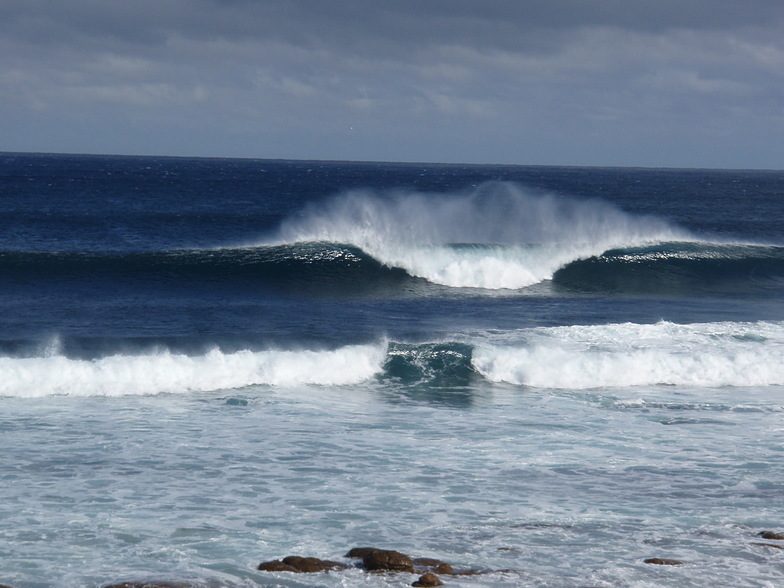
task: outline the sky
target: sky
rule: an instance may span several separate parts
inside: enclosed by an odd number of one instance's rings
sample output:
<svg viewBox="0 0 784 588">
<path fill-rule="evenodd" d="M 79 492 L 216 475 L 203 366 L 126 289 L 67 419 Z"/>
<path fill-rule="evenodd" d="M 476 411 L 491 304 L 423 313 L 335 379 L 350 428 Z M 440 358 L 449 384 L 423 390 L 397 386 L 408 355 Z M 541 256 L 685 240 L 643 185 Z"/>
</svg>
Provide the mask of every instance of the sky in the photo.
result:
<svg viewBox="0 0 784 588">
<path fill-rule="evenodd" d="M 193 0 L 1 0 L 0 5 L 0 151 L 468 163 L 784 169 L 784 0 Z"/>
</svg>

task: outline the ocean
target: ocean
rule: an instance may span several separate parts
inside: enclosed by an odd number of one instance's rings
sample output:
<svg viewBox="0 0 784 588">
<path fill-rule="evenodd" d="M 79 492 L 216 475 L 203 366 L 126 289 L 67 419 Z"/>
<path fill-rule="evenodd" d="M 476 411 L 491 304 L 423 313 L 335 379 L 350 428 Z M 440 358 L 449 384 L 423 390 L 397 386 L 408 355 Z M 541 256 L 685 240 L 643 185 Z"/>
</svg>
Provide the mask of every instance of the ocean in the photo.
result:
<svg viewBox="0 0 784 588">
<path fill-rule="evenodd" d="M 0 153 L 0 583 L 15 588 L 90 588 L 125 582 L 168 582 L 203 587 L 409 587 L 417 574 L 369 574 L 358 568 L 311 574 L 258 571 L 258 563 L 296 554 L 340 561 L 351 547 L 370 546 L 442 560 L 476 575 L 440 576 L 448 587 L 780 586 L 784 580 L 784 540 L 759 537 L 763 531 L 784 532 L 784 171 L 765 171 L 378 163 Z M 676 560 L 677 566 L 646 563 L 649 558 Z"/>
</svg>

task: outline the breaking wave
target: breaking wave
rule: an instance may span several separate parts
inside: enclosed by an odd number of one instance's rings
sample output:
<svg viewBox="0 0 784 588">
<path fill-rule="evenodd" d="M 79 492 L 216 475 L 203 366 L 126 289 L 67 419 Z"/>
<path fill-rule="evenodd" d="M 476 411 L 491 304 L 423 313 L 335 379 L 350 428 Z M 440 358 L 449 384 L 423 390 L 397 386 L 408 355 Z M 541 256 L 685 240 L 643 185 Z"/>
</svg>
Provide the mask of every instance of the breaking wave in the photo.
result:
<svg viewBox="0 0 784 588">
<path fill-rule="evenodd" d="M 605 202 L 531 193 L 515 184 L 495 182 L 461 194 L 354 191 L 310 207 L 284 221 L 277 232 L 263 243 L 230 248 L 131 252 L 64 252 L 0 251 L 0 273 L 7 288 L 17 284 L 25 288 L 36 281 L 49 288 L 64 282 L 92 288 L 160 288 L 182 290 L 225 288 L 238 289 L 283 289 L 290 293 L 318 296 L 393 296 L 403 293 L 423 293 L 428 285 L 495 290 L 520 290 L 546 281 L 557 291 L 613 293 L 703 293 L 784 291 L 784 246 L 724 243 L 701 240 L 659 218 L 629 214 Z"/>
<path fill-rule="evenodd" d="M 273 243 L 280 244 L 323 242 L 345 244 L 358 248 L 387 267 L 401 268 L 411 275 L 445 286 L 496 289 L 519 289 L 551 278 L 555 271 L 573 261 L 599 255 L 607 249 L 636 246 L 687 239 L 686 233 L 657 218 L 631 215 L 604 201 L 576 199 L 547 194 L 534 194 L 514 183 L 492 181 L 466 193 L 438 195 L 399 191 L 388 192 L 354 191 L 308 208 L 299 215 L 284 222 Z"/>
<path fill-rule="evenodd" d="M 0 396 L 36 397 L 51 395 L 88 396 L 119 396 L 139 394 L 180 393 L 239 388 L 255 385 L 280 386 L 311 385 L 347 385 L 368 380 L 382 368 L 386 348 L 381 345 L 360 345 L 325 351 L 302 350 L 298 351 L 274 350 L 255 352 L 246 349 L 227 354 L 217 348 L 205 354 L 192 356 L 163 350 L 153 353 L 134 355 L 119 354 L 90 360 L 70 358 L 56 352 L 39 357 L 16 358 L 0 356 L 0 372 L 4 376 L 0 386 Z"/>
<path fill-rule="evenodd" d="M 667 321 L 654 324 L 620 324 L 539 328 L 513 334 L 510 341 L 482 343 L 475 347 L 472 361 L 478 372 L 489 381 L 542 388 L 579 389 L 667 385 L 677 385 L 707 387 L 784 385 L 784 324 L 767 322 L 747 323 L 729 322 L 679 325 Z"/>
<path fill-rule="evenodd" d="M 154 353 L 122 354 L 86 359 L 68 357 L 54 344 L 34 357 L 0 356 L 0 396 L 37 397 L 50 395 L 95 396 L 202 392 L 259 386 L 275 387 L 364 385 L 377 380 L 404 387 L 425 387 L 430 390 L 464 388 L 479 380 L 525 387 L 574 390 L 670 385 L 702 387 L 739 387 L 784 385 L 784 322 L 678 324 L 662 322 L 655 324 L 620 324 L 535 328 L 502 332 L 463 334 L 450 341 L 422 343 L 391 342 L 346 346 L 331 350 L 278 350 L 225 352 L 217 348 L 203 354 L 191 355 L 163 350 Z"/>
</svg>

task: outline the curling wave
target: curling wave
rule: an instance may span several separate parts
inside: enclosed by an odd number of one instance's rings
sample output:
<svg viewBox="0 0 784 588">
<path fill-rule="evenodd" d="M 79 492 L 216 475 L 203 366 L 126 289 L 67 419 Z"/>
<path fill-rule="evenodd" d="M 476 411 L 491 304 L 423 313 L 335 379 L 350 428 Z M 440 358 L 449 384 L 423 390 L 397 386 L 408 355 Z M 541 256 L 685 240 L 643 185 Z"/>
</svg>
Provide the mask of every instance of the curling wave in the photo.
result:
<svg viewBox="0 0 784 588">
<path fill-rule="evenodd" d="M 400 268 L 413 276 L 446 286 L 497 289 L 519 289 L 551 278 L 555 271 L 573 261 L 598 255 L 611 248 L 628 247 L 688 239 L 685 232 L 658 218 L 630 215 L 604 201 L 575 199 L 546 194 L 534 194 L 513 182 L 489 182 L 467 193 L 436 195 L 398 191 L 385 193 L 355 191 L 344 194 L 328 202 L 312 206 L 282 225 L 278 235 L 270 241 L 275 244 L 322 242 L 349 244 L 360 249 L 387 267 Z"/>
<path fill-rule="evenodd" d="M 73 282 L 83 287 L 113 290 L 124 287 L 193 291 L 198 289 L 279 290 L 306 296 L 391 296 L 426 293 L 428 284 L 448 282 L 479 288 L 511 288 L 516 285 L 550 281 L 555 291 L 565 292 L 669 294 L 690 295 L 737 293 L 752 295 L 784 292 L 784 246 L 714 244 L 694 242 L 667 242 L 640 247 L 614 248 L 586 258 L 573 259 L 572 248 L 558 245 L 508 245 L 452 244 L 416 248 L 418 257 L 412 255 L 417 266 L 434 268 L 428 279 L 418 278 L 399 267 L 389 267 L 354 245 L 323 242 L 302 242 L 293 244 L 216 250 L 190 250 L 132 253 L 88 253 L 0 252 L 0 275 L 7 290 L 17 284 L 25 288 L 36 281 L 47 287 Z"/>
</svg>

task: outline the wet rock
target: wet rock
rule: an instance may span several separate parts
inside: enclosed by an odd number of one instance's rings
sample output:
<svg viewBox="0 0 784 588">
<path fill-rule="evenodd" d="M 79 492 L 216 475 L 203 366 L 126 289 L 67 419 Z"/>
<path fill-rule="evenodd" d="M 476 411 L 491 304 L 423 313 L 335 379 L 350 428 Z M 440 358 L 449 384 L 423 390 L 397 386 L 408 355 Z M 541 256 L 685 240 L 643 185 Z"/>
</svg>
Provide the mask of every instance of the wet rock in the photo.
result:
<svg viewBox="0 0 784 588">
<path fill-rule="evenodd" d="M 257 570 L 263 571 L 274 572 L 300 572 L 295 567 L 286 564 L 279 560 L 270 560 L 272 561 L 262 562 L 257 566 Z"/>
<path fill-rule="evenodd" d="M 313 573 L 348 568 L 345 564 L 329 560 L 323 560 L 313 557 L 288 556 L 281 561 L 285 564 L 294 567 L 298 571 L 304 573 Z"/>
<path fill-rule="evenodd" d="M 644 563 L 658 565 L 668 565 L 673 566 L 682 565 L 685 563 L 682 561 L 672 559 L 654 558 L 644 559 Z"/>
<path fill-rule="evenodd" d="M 784 550 L 784 546 L 776 544 L 764 543 L 752 543 L 752 545 L 759 546 L 769 547 Z"/>
<path fill-rule="evenodd" d="M 428 572 L 421 576 L 418 580 L 411 584 L 414 587 L 431 587 L 440 586 L 444 585 L 438 577 L 434 573 Z"/>
<path fill-rule="evenodd" d="M 770 540 L 784 540 L 784 534 L 780 534 L 772 531 L 763 531 L 758 534 L 759 537 Z"/>
<path fill-rule="evenodd" d="M 346 565 L 338 562 L 327 560 L 323 560 L 313 557 L 288 556 L 281 560 L 274 560 L 266 562 L 262 562 L 257 568 L 258 570 L 276 572 L 314 573 L 346 568 Z"/>
<path fill-rule="evenodd" d="M 431 558 L 415 558 L 413 561 L 416 572 L 433 572 L 439 574 L 453 574 L 454 572 L 453 567 L 449 564 L 440 560 Z"/>
<path fill-rule="evenodd" d="M 357 547 L 351 549 L 344 557 L 362 559 L 371 553 L 379 550 L 378 548 L 368 547 Z"/>
<path fill-rule="evenodd" d="M 368 553 L 363 558 L 363 567 L 369 571 L 392 571 L 414 573 L 414 565 L 413 561 L 409 556 L 393 550 L 385 550 L 377 549 Z"/>
</svg>

